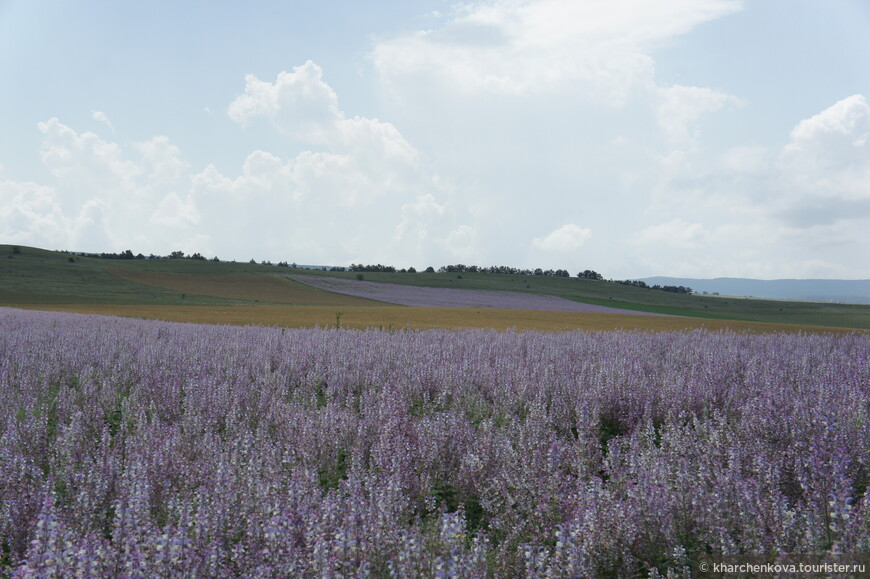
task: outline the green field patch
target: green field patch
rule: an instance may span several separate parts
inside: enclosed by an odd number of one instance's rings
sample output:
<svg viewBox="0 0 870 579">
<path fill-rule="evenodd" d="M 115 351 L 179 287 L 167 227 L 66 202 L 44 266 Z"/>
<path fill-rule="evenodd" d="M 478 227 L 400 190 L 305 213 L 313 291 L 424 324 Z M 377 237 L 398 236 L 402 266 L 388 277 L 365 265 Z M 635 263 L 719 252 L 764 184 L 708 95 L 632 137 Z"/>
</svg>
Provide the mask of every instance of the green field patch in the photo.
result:
<svg viewBox="0 0 870 579">
<path fill-rule="evenodd" d="M 218 275 L 174 273 L 147 271 L 124 270 L 110 270 L 110 273 L 127 281 L 188 294 L 230 299 L 268 303 L 303 305 L 364 305 L 377 303 L 370 300 L 342 295 L 317 289 L 276 275 L 248 273 L 237 273 Z"/>
</svg>

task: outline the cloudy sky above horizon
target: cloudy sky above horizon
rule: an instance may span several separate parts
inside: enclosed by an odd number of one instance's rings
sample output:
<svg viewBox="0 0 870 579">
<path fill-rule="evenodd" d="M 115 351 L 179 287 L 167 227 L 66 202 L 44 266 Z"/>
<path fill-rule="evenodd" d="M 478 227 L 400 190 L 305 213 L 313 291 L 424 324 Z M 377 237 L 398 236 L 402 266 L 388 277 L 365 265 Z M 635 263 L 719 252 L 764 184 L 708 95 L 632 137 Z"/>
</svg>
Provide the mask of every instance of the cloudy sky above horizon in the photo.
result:
<svg viewBox="0 0 870 579">
<path fill-rule="evenodd" d="M 106 0 L 0 0 L 0 242 L 79 251 L 196 252 L 225 259 L 287 261 L 314 264 L 386 263 L 401 267 L 456 263 L 595 270 L 609 278 L 643 276 L 870 279 L 870 4 L 861 0 L 492 0 L 457 3 L 437 0 L 285 2 L 118 2 Z"/>
</svg>

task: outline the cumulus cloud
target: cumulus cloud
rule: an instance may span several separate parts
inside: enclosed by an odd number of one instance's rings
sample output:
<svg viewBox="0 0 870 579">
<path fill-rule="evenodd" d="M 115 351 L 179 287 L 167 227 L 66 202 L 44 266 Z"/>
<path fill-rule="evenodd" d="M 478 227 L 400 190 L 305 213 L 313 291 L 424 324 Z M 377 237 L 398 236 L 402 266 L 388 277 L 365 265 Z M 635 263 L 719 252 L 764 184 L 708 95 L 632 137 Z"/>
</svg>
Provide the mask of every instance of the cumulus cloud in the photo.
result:
<svg viewBox="0 0 870 579">
<path fill-rule="evenodd" d="M 415 164 L 418 159 L 418 152 L 400 133 L 392 124 L 369 118 L 359 117 L 347 118 L 339 106 L 338 98 L 331 86 L 324 81 L 322 69 L 311 60 L 300 66 L 294 67 L 293 72 L 281 72 L 273 83 L 260 80 L 252 75 L 248 75 L 244 93 L 233 100 L 228 109 L 228 114 L 232 120 L 243 125 L 258 117 L 266 118 L 280 131 L 309 145 L 322 146 L 331 151 L 349 152 L 367 163 L 376 163 L 382 169 L 388 169 L 379 161 L 386 159 L 390 162 L 394 159 L 407 164 Z"/>
<path fill-rule="evenodd" d="M 706 122 L 741 102 L 720 91 L 688 85 L 658 86 L 653 80 L 649 46 L 738 6 L 731 2 L 696 2 L 692 18 L 676 15 L 657 30 L 644 31 L 633 15 L 610 11 L 610 3 L 567 3 L 543 0 L 481 3 L 460 9 L 418 38 L 403 37 L 378 43 L 372 56 L 384 80 L 421 99 L 391 121 L 347 116 L 321 68 L 311 61 L 266 81 L 247 76 L 225 112 L 252 141 L 264 129 L 279 139 L 249 147 L 233 164 L 191 166 L 178 146 L 162 135 L 135 144 L 74 129 L 53 118 L 41 123 L 42 160 L 50 175 L 46 183 L 0 181 L 0 237 L 18 243 L 86 250 L 166 253 L 177 249 L 234 259 L 264 259 L 333 264 L 373 262 L 420 266 L 453 262 L 592 269 L 613 277 L 653 274 L 783 276 L 813 275 L 868 276 L 848 270 L 848 265 L 865 261 L 856 248 L 870 247 L 870 120 L 866 97 L 854 94 L 801 121 L 776 142 L 749 143 L 719 151 L 708 148 Z M 572 61 L 570 48 L 597 47 L 594 26 L 568 18 L 554 24 L 553 7 L 579 11 L 613 32 L 614 58 L 593 50 Z M 641 7 L 651 16 L 681 3 L 663 2 Z M 407 55 L 388 53 L 405 40 L 411 44 Z M 498 46 L 515 58 L 516 68 L 509 65 Z M 592 231 L 579 224 L 608 223 Z M 553 24 L 551 40 L 539 31 Z"/>
<path fill-rule="evenodd" d="M 274 253 L 299 252 L 309 260 L 332 263 L 381 261 L 402 264 L 420 264 L 450 232 L 451 217 L 436 197 L 437 189 L 429 183 L 424 173 L 419 173 L 416 179 L 405 179 L 394 182 L 383 181 L 377 170 L 370 170 L 351 155 L 307 151 L 285 160 L 261 150 L 248 155 L 241 174 L 235 177 L 223 175 L 213 165 L 192 177 L 192 198 L 205 229 L 211 224 L 222 223 L 222 230 L 213 232 L 214 245 L 223 245 L 235 239 L 245 239 L 245 245 Z"/>
<path fill-rule="evenodd" d="M 434 177 L 423 169 L 419 151 L 405 139 L 394 125 L 371 118 L 346 116 L 340 107 L 336 92 L 324 81 L 322 68 L 310 61 L 290 72 L 280 72 L 274 83 L 247 76 L 245 91 L 229 107 L 228 114 L 235 121 L 243 124 L 259 117 L 266 119 L 280 131 L 312 147 L 285 161 L 263 151 L 252 153 L 245 162 L 243 174 L 235 179 L 220 178 L 214 169 L 196 180 L 197 199 L 213 196 L 222 190 L 247 195 L 273 193 L 272 201 L 275 212 L 291 223 L 307 215 L 308 222 L 299 222 L 290 230 L 308 232 L 308 236 L 281 231 L 291 237 L 294 245 L 301 244 L 324 259 L 337 254 L 360 262 L 390 253 L 400 259 L 409 260 L 424 255 L 435 239 L 448 237 L 444 204 L 437 200 L 438 190 Z M 343 241 L 310 231 L 319 225 L 324 230 L 337 226 L 346 234 Z"/>
<path fill-rule="evenodd" d="M 583 228 L 576 224 L 570 223 L 560 227 L 541 238 L 533 238 L 532 245 L 537 249 L 548 251 L 570 251 L 575 250 L 582 246 L 592 235 L 592 230 Z"/>
<path fill-rule="evenodd" d="M 200 224 L 200 217 L 196 209 L 195 205 L 190 198 L 183 200 L 175 193 L 169 193 L 159 204 L 149 220 L 150 225 L 167 226 L 171 228 L 180 228 Z"/>
<path fill-rule="evenodd" d="M 157 136 L 147 141 L 135 144 L 134 148 L 141 156 L 141 165 L 146 181 L 153 184 L 176 184 L 183 180 L 189 170 L 189 165 L 184 159 L 180 149 L 175 145 L 171 143 L 169 138 L 165 136 Z"/>
<path fill-rule="evenodd" d="M 623 100 L 633 84 L 649 82 L 654 68 L 648 50 L 667 39 L 688 31 L 697 25 L 740 9 L 741 2 L 726 0 L 670 0 L 658 2 L 630 0 L 578 2 L 572 0 L 493 0 L 460 7 L 447 24 L 438 29 L 421 31 L 378 43 L 372 52 L 373 62 L 381 74 L 391 81 L 420 76 L 434 76 L 457 91 L 481 91 L 516 95 L 550 90 L 567 82 L 580 82 L 591 88 L 590 96 L 602 100 Z"/>
<path fill-rule="evenodd" d="M 192 171 L 177 148 L 162 136 L 124 147 L 72 129 L 54 119 L 40 125 L 44 135 L 44 162 L 50 169 L 55 182 L 50 186 L 9 181 L 0 182 L 0 231 L 6 240 L 43 246 L 94 251 L 117 251 L 130 247 L 146 253 L 167 253 L 175 249 L 240 258 L 245 254 L 264 258 L 333 263 L 376 260 L 392 263 L 418 264 L 438 242 L 445 246 L 455 228 L 432 178 L 416 165 L 416 157 L 401 148 L 390 151 L 390 130 L 368 150 L 366 143 L 348 143 L 344 151 L 303 151 L 288 159 L 260 150 L 249 153 L 237 175 L 224 174 L 211 164 L 201 171 Z M 425 242 L 409 243 L 413 237 L 423 234 Z M 366 155 L 380 155 L 377 164 Z M 360 131 L 369 139 L 373 132 Z"/>
<path fill-rule="evenodd" d="M 119 193 L 130 193 L 134 187 L 135 180 L 142 174 L 142 168 L 126 157 L 118 144 L 103 140 L 95 134 L 90 132 L 79 133 L 62 123 L 55 117 L 45 122 L 38 123 L 39 130 L 43 133 L 42 162 L 58 180 L 65 184 L 64 200 L 81 205 L 94 195 L 104 191 L 113 191 Z"/>
<path fill-rule="evenodd" d="M 323 70 L 311 60 L 289 72 L 281 72 L 274 83 L 262 81 L 251 75 L 247 77 L 244 93 L 233 100 L 227 111 L 231 119 L 243 125 L 258 117 L 266 118 L 281 132 L 311 146 L 322 149 L 316 156 L 305 158 L 307 169 L 320 172 L 320 178 L 327 178 L 327 172 L 334 172 L 339 180 L 349 173 L 355 174 L 344 195 L 347 202 L 363 202 L 366 195 L 377 196 L 382 184 L 394 184 L 416 178 L 419 171 L 419 153 L 392 124 L 359 116 L 347 118 L 340 107 L 336 93 L 323 79 Z M 363 173 L 379 181 L 376 186 L 361 188 Z"/>
<path fill-rule="evenodd" d="M 732 275 L 772 277 L 854 277 L 870 275 L 870 269 L 850 269 L 847 264 L 865 263 L 863 248 L 870 246 L 870 107 L 864 96 L 854 94 L 797 123 L 779 147 L 752 145 L 730 148 L 722 153 L 712 170 L 665 171 L 654 204 L 647 210 L 660 221 L 639 231 L 632 239 L 649 268 L 662 268 L 668 264 L 657 259 L 654 252 L 663 247 L 682 249 L 679 267 L 686 274 L 718 268 Z"/>
<path fill-rule="evenodd" d="M 835 199 L 858 200 L 870 198 L 870 105 L 864 95 L 853 95 L 834 104 L 818 114 L 799 122 L 791 132 L 791 140 L 782 152 L 779 162 L 782 172 L 790 175 L 796 192 L 818 199 L 822 197 Z"/>
<path fill-rule="evenodd" d="M 248 76 L 243 93 L 232 101 L 227 114 L 242 125 L 263 117 L 283 135 L 292 133 L 308 146 L 290 157 L 254 149 L 240 163 L 240 170 L 234 174 L 210 165 L 195 171 L 166 135 L 123 146 L 89 132 L 79 132 L 53 118 L 37 126 L 43 134 L 42 159 L 54 180 L 50 186 L 7 181 L 0 183 L 0 233 L 4 238 L 39 245 L 94 251 L 117 251 L 128 248 L 162 254 L 178 249 L 212 255 L 337 264 L 368 261 L 417 265 L 439 252 L 455 255 L 476 246 L 475 230 L 470 226 L 463 227 L 445 199 L 439 179 L 424 168 L 420 154 L 392 124 L 365 117 L 347 118 L 340 109 L 336 93 L 323 81 L 321 69 L 311 61 L 270 83 Z"/>
<path fill-rule="evenodd" d="M 64 231 L 69 230 L 69 221 L 64 215 L 51 188 L 30 182 L 2 181 L 0 185 L 0 234 L 8 242 L 27 244 L 36 239 L 42 240 L 47 247 L 62 247 L 64 240 Z"/>
<path fill-rule="evenodd" d="M 870 214 L 870 105 L 863 95 L 853 95 L 837 102 L 817 114 L 798 122 L 790 133 L 788 142 L 778 152 L 752 151 L 744 162 L 754 167 L 751 184 L 760 193 L 749 197 L 748 201 L 764 211 L 769 218 L 788 227 L 800 230 L 817 229 L 823 231 L 836 225 L 842 229 L 862 223 L 859 227 L 869 226 L 866 221 Z M 725 174 L 733 181 L 740 179 L 737 168 L 727 162 Z"/>
<path fill-rule="evenodd" d="M 614 269 L 628 269 L 632 258 L 615 256 L 636 252 L 636 247 L 624 248 L 629 238 L 650 223 L 644 211 L 657 181 L 685 177 L 706 150 L 708 125 L 742 101 L 724 92 L 686 83 L 666 86 L 656 78 L 655 54 L 702 24 L 742 10 L 742 2 L 724 0 L 665 0 L 658 2 L 631 0 L 578 2 L 571 0 L 482 0 L 458 5 L 440 20 L 426 23 L 431 28 L 376 41 L 370 56 L 388 102 L 396 112 L 395 121 L 418 145 L 439 173 L 448 175 L 465 198 L 457 200 L 475 218 L 468 222 L 491 249 L 491 259 L 559 267 L 605 267 L 589 262 L 589 255 L 598 255 Z M 555 236 L 553 215 L 562 215 L 559 223 L 586 224 L 605 221 L 613 226 L 588 238 L 569 228 Z M 585 255 L 556 249 L 583 246 Z M 652 215 L 654 219 L 667 222 L 667 216 Z M 507 208 L 494 218 L 495 208 Z M 526 234 L 504 235 L 523 230 Z"/>
<path fill-rule="evenodd" d="M 73 227 L 70 233 L 69 242 L 73 248 L 81 248 L 83 245 L 88 248 L 101 247 L 115 247 L 117 239 L 113 226 L 109 222 L 113 217 L 106 204 L 102 199 L 97 198 L 87 201 L 79 211 L 73 222 Z"/>
<path fill-rule="evenodd" d="M 792 142 L 786 149 L 792 151 L 808 148 L 818 151 L 819 145 L 832 144 L 838 147 L 837 152 L 844 146 L 862 149 L 867 146 L 870 141 L 870 107 L 864 95 L 857 94 L 843 99 L 820 113 L 798 123 L 791 133 Z"/>
<path fill-rule="evenodd" d="M 4 207 L 0 223 L 0 234 L 36 245 L 93 251 L 116 251 L 148 237 L 163 238 L 164 231 L 148 220 L 157 205 L 188 170 L 178 151 L 165 137 L 156 137 L 150 141 L 131 145 L 128 149 L 88 132 L 79 133 L 56 118 L 37 124 L 43 134 L 42 160 L 55 181 L 50 185 L 6 181 L 0 193 Z"/>
<path fill-rule="evenodd" d="M 440 221 L 445 214 L 446 209 L 444 205 L 438 203 L 432 194 L 427 193 L 418 197 L 414 202 L 403 205 L 401 209 L 402 220 L 395 229 L 395 238 L 398 243 L 431 243 L 436 240 L 433 238 L 432 223 Z"/>
<path fill-rule="evenodd" d="M 246 76 L 244 93 L 235 98 L 228 108 L 228 116 L 236 122 L 246 126 L 254 118 L 263 117 L 269 119 L 281 130 L 304 141 L 319 143 L 328 139 L 329 135 L 323 133 L 344 117 L 338 106 L 338 97 L 329 85 L 323 81 L 323 70 L 309 59 L 304 65 L 295 67 L 292 72 L 281 72 L 274 83 L 263 81 L 252 75 Z"/>
</svg>

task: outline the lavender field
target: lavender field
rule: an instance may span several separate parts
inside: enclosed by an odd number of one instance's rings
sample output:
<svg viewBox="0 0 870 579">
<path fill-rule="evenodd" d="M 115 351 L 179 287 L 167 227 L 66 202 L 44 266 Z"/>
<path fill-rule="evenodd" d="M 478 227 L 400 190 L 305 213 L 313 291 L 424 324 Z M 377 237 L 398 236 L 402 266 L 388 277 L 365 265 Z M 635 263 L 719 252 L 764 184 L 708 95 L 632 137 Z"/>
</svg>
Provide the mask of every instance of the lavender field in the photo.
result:
<svg viewBox="0 0 870 579">
<path fill-rule="evenodd" d="M 374 300 L 393 304 L 418 307 L 453 307 L 486 308 L 562 311 L 592 313 L 615 313 L 641 315 L 662 315 L 646 312 L 601 306 L 579 302 L 554 296 L 508 291 L 495 291 L 471 289 L 439 288 L 343 279 L 339 278 L 296 275 L 287 275 L 289 279 L 326 291 Z"/>
<path fill-rule="evenodd" d="M 870 336 L 707 333 L 500 333 L 492 331 L 373 331 L 207 326 L 0 309 L 0 576 L 25 577 L 578 577 L 689 576 L 699 557 L 738 553 L 870 553 L 870 508 L 866 497 L 870 473 Z"/>
</svg>

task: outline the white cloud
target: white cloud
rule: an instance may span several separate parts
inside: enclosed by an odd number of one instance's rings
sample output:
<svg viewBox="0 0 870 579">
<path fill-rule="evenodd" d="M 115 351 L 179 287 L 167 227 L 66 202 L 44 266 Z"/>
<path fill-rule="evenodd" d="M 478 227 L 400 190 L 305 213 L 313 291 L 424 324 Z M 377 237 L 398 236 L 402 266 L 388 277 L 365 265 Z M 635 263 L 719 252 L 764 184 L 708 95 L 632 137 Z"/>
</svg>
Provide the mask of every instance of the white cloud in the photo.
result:
<svg viewBox="0 0 870 579">
<path fill-rule="evenodd" d="M 54 184 L 50 186 L 8 181 L 2 187 L 3 208 L 0 220 L 0 235 L 39 246 L 97 251 L 116 251 L 145 229 L 151 200 L 160 184 L 153 182 L 145 164 L 130 159 L 120 145 L 106 141 L 91 133 L 78 133 L 55 118 L 38 125 L 43 134 L 42 160 L 54 178 Z M 147 232 L 159 235 L 159 230 Z"/>
<path fill-rule="evenodd" d="M 384 179 L 391 180 L 397 177 L 389 173 L 398 169 L 398 165 L 415 166 L 420 155 L 392 124 L 373 119 L 361 117 L 346 118 L 339 106 L 337 94 L 323 79 L 323 70 L 311 60 L 296 68 L 291 72 L 281 72 L 274 83 L 262 81 L 250 74 L 246 79 L 245 93 L 233 100 L 227 112 L 231 119 L 243 125 L 258 117 L 267 118 L 283 133 L 309 145 L 321 146 L 331 151 L 348 155 L 375 170 L 385 171 Z"/>
<path fill-rule="evenodd" d="M 577 249 L 583 245 L 592 235 L 592 231 L 575 224 L 565 224 L 542 238 L 534 238 L 531 245 L 537 249 L 547 251 L 572 251 Z"/>
<path fill-rule="evenodd" d="M 647 51 L 670 37 L 685 33 L 697 25 L 740 9 L 741 2 L 725 0 L 672 0 L 656 2 L 641 0 L 596 0 L 580 2 L 573 0 L 494 0 L 460 7 L 451 20 L 440 29 L 423 31 L 378 43 L 372 52 L 372 59 L 380 74 L 391 82 L 410 77 L 430 76 L 460 92 L 487 92 L 516 95 L 550 90 L 567 82 L 580 82 L 589 88 L 589 97 L 602 102 L 624 100 L 634 84 L 648 84 L 653 74 L 653 63 Z"/>
<path fill-rule="evenodd" d="M 461 4 L 439 22 L 426 23 L 431 28 L 378 41 L 370 54 L 388 104 L 396 111 L 395 122 L 425 155 L 427 165 L 451 179 L 457 194 L 448 200 L 458 216 L 464 212 L 487 250 L 484 260 L 548 267 L 606 269 L 589 259 L 600 260 L 613 270 L 630 268 L 636 247 L 625 247 L 630 237 L 649 224 L 646 205 L 656 202 L 655 181 L 681 178 L 691 172 L 715 134 L 707 125 L 740 101 L 724 92 L 698 86 L 662 84 L 656 77 L 655 54 L 701 24 L 741 10 L 741 1 L 669 0 L 650 2 L 639 0 L 490 0 Z M 612 224 L 588 239 L 581 232 L 590 223 Z M 557 235 L 552 228 L 565 223 L 576 224 Z M 658 216 L 652 211 L 652 218 L 665 222 L 674 216 Z M 662 176 L 662 160 L 669 162 L 666 174 Z"/>
<path fill-rule="evenodd" d="M 339 109 L 321 133 L 330 135 L 324 150 L 304 150 L 286 159 L 264 150 L 255 150 L 245 158 L 237 175 L 226 174 L 211 165 L 200 171 L 192 171 L 179 148 L 163 136 L 123 146 L 87 132 L 79 133 L 54 118 L 38 125 L 43 134 L 43 160 L 55 182 L 51 186 L 5 181 L 0 184 L 0 234 L 5 239 L 37 245 L 93 251 L 118 251 L 130 247 L 142 252 L 164 254 L 176 249 L 235 258 L 281 259 L 338 264 L 369 260 L 417 266 L 434 253 L 432 247 L 448 251 L 472 237 L 457 231 L 454 215 L 440 196 L 438 180 L 421 168 L 419 154 L 391 124 L 364 118 L 345 119 Z M 331 89 L 318 93 L 330 99 Z M 405 241 L 397 244 L 397 233 Z"/>
<path fill-rule="evenodd" d="M 433 195 L 427 193 L 418 197 L 414 203 L 407 203 L 401 207 L 402 221 L 396 226 L 394 240 L 398 243 L 430 243 L 434 241 L 432 234 L 432 224 L 440 221 L 445 214 L 445 206 L 437 202 Z"/>
<path fill-rule="evenodd" d="M 203 232 L 205 241 L 217 252 L 227 253 L 227 240 L 235 240 L 234 245 L 288 258 L 287 252 L 305 252 L 306 256 L 288 257 L 300 261 L 338 263 L 375 260 L 419 264 L 436 247 L 447 248 L 454 217 L 440 197 L 439 179 L 423 170 L 420 154 L 392 124 L 364 117 L 346 118 L 331 87 L 323 79 L 322 69 L 312 62 L 279 74 L 273 84 L 248 75 L 244 93 L 232 101 L 227 114 L 243 126 L 258 118 L 266 119 L 275 129 L 311 147 L 285 159 L 267 151 L 256 150 L 248 155 L 238 176 L 226 175 L 213 166 L 188 176 L 190 196 L 172 192 L 165 196 L 151 218 L 151 223 L 180 231 L 188 228 Z M 165 142 L 154 138 L 147 150 L 157 149 L 162 156 L 180 160 L 177 150 L 169 150 Z"/>
<path fill-rule="evenodd" d="M 663 245 L 681 249 L 695 249 L 701 246 L 707 233 L 703 225 L 696 223 L 688 223 L 682 219 L 676 218 L 668 222 L 650 226 L 639 232 L 634 241 L 641 244 L 661 247 Z"/>
<path fill-rule="evenodd" d="M 724 153 L 720 161 L 721 168 L 725 171 L 737 174 L 762 174 L 769 170 L 771 162 L 771 155 L 768 148 L 755 145 L 750 146 L 742 146 L 731 148 Z"/>
<path fill-rule="evenodd" d="M 307 144 L 325 149 L 300 158 L 299 176 L 303 181 L 308 178 L 300 173 L 316 173 L 318 181 L 325 179 L 335 179 L 335 187 L 344 186 L 344 203 L 365 203 L 367 197 L 379 197 L 381 191 L 419 177 L 419 153 L 392 124 L 364 117 L 346 118 L 339 106 L 337 95 L 323 79 L 323 70 L 311 60 L 295 68 L 292 73 L 281 72 L 274 83 L 262 81 L 251 75 L 246 78 L 245 92 L 233 101 L 228 110 L 229 117 L 242 125 L 257 117 L 266 117 L 281 132 Z"/>
<path fill-rule="evenodd" d="M 303 66 L 294 67 L 293 72 L 284 71 L 279 74 L 274 84 L 260 80 L 255 75 L 247 75 L 245 92 L 234 99 L 228 109 L 228 114 L 232 120 L 244 126 L 256 117 L 266 117 L 285 133 L 306 142 L 321 143 L 330 137 L 323 132 L 333 127 L 334 123 L 342 119 L 343 115 L 339 109 L 337 96 L 330 86 L 323 81 L 321 68 L 309 60 Z"/>
<path fill-rule="evenodd" d="M 157 208 L 150 218 L 149 223 L 153 225 L 170 227 L 171 228 L 183 228 L 200 224 L 200 217 L 195 205 L 190 198 L 183 200 L 175 193 L 169 193 L 159 204 Z"/>
<path fill-rule="evenodd" d="M 444 206 L 436 200 L 437 189 L 429 184 L 424 173 L 394 182 L 384 181 L 378 171 L 369 169 L 352 155 L 305 151 L 286 161 L 263 151 L 257 151 L 248 156 L 240 176 L 229 178 L 212 166 L 192 177 L 193 202 L 201 219 L 201 228 L 211 232 L 214 245 L 222 252 L 230 250 L 218 240 L 234 240 L 240 246 L 290 259 L 338 263 L 377 261 L 411 265 L 422 263 L 431 252 L 432 246 L 447 233 L 451 222 Z M 425 191 L 413 198 L 408 192 Z"/>
<path fill-rule="evenodd" d="M 477 231 L 474 227 L 467 225 L 461 225 L 447 234 L 444 246 L 449 255 L 453 257 L 455 261 L 464 262 L 475 264 L 481 262 L 485 253 L 481 245 L 480 237 Z"/>
<path fill-rule="evenodd" d="M 870 199 L 870 105 L 863 95 L 853 95 L 834 104 L 820 113 L 798 123 L 791 133 L 791 141 L 784 149 L 779 161 L 783 174 L 791 177 L 793 189 L 796 193 L 808 196 L 850 200 Z"/>
<path fill-rule="evenodd" d="M 791 132 L 792 143 L 788 147 L 789 151 L 798 150 L 807 147 L 818 150 L 818 144 L 834 143 L 838 145 L 862 149 L 870 144 L 870 106 L 863 95 L 857 94 L 841 100 L 820 113 L 800 122 Z"/>
<path fill-rule="evenodd" d="M 22 183 L 4 180 L 0 185 L 0 236 L 8 242 L 32 244 L 36 239 L 46 247 L 59 248 L 64 247 L 64 231 L 69 229 L 68 221 L 64 216 L 51 188 L 29 182 Z"/>
<path fill-rule="evenodd" d="M 42 153 L 42 162 L 57 179 L 67 184 L 68 188 L 64 192 L 64 201 L 84 202 L 103 191 L 112 191 L 117 193 L 130 192 L 134 187 L 135 180 L 141 175 L 142 169 L 133 162 L 125 157 L 120 146 L 102 139 L 92 132 L 77 133 L 54 117 L 48 121 L 38 123 L 38 127 L 44 135 Z"/>
<path fill-rule="evenodd" d="M 753 204 L 774 222 L 799 231 L 819 243 L 825 235 L 839 237 L 828 228 L 836 226 L 841 231 L 857 227 L 861 232 L 858 237 L 865 237 L 862 228 L 870 229 L 870 106 L 863 95 L 855 95 L 839 101 L 819 113 L 797 123 L 791 132 L 789 141 L 777 154 L 760 157 L 750 182 L 758 194 L 748 197 L 748 202 Z M 727 174 L 733 181 L 740 178 L 733 169 Z"/>
<path fill-rule="evenodd" d="M 117 239 L 112 232 L 112 227 L 109 222 L 112 217 L 105 203 L 100 199 L 91 199 L 85 203 L 74 220 L 69 242 L 72 247 L 79 248 L 98 248 L 102 247 L 115 248 Z"/>
<path fill-rule="evenodd" d="M 699 134 L 697 123 L 701 116 L 706 113 L 716 112 L 728 103 L 739 103 L 739 100 L 732 96 L 709 88 L 676 85 L 666 88 L 658 89 L 659 101 L 655 106 L 658 123 L 670 144 L 674 146 L 693 149 Z"/>
<path fill-rule="evenodd" d="M 249 75 L 225 111 L 250 145 L 231 164 L 224 158 L 192 168 L 180 148 L 165 135 L 134 143 L 77 131 L 54 118 L 41 123 L 43 163 L 50 173 L 44 183 L 0 182 L 0 236 L 18 243 L 87 250 L 165 253 L 177 249 L 225 258 L 286 260 L 313 263 L 376 262 L 417 266 L 468 263 L 597 270 L 610 277 L 658 274 L 789 276 L 830 274 L 854 278 L 847 265 L 867 262 L 858 252 L 870 245 L 870 172 L 868 103 L 862 95 L 849 97 L 781 132 L 779 138 L 733 139 L 716 151 L 715 122 L 742 101 L 720 91 L 690 84 L 662 86 L 653 76 L 653 46 L 738 6 L 731 2 L 694 3 L 691 17 L 673 13 L 678 3 L 588 3 L 551 1 L 478 2 L 430 24 L 436 30 L 379 43 L 371 55 L 382 77 L 402 97 L 408 108 L 388 108 L 391 122 L 369 117 L 348 117 L 320 68 L 312 61 L 264 81 Z M 409 51 L 393 53 L 404 41 Z M 257 141 L 267 131 L 274 140 Z"/>
<path fill-rule="evenodd" d="M 865 253 L 870 244 L 870 107 L 864 96 L 855 94 L 796 124 L 779 147 L 751 145 L 726 149 L 709 170 L 693 169 L 686 165 L 662 173 L 664 178 L 647 213 L 659 223 L 643 228 L 631 239 L 645 268 L 691 275 L 706 271 L 717 271 L 737 276 L 778 277 L 868 277 Z"/>
<path fill-rule="evenodd" d="M 368 163 L 377 163 L 382 160 L 397 161 L 409 165 L 416 165 L 419 161 L 419 153 L 411 144 L 407 142 L 397 129 L 391 124 L 368 118 L 355 117 L 350 119 L 342 119 L 335 124 L 335 131 L 334 140 L 329 143 L 334 149 L 348 151 L 363 158 Z"/>
<path fill-rule="evenodd" d="M 176 145 L 171 144 L 169 138 L 165 136 L 157 136 L 147 141 L 135 144 L 134 147 L 141 155 L 145 181 L 152 184 L 176 184 L 183 180 L 188 171 L 189 167 L 180 150 Z"/>
<path fill-rule="evenodd" d="M 115 130 L 111 122 L 108 117 L 104 112 L 100 111 L 91 111 L 92 119 L 99 122 L 104 124 L 111 129 L 114 134 Z"/>
</svg>

